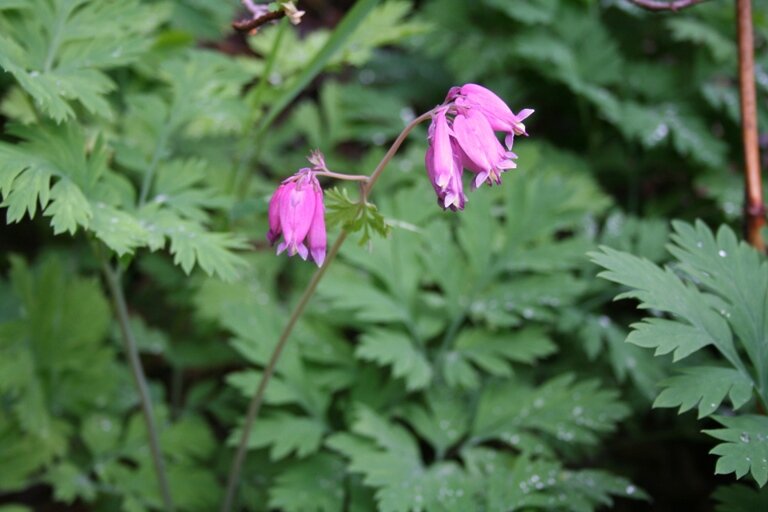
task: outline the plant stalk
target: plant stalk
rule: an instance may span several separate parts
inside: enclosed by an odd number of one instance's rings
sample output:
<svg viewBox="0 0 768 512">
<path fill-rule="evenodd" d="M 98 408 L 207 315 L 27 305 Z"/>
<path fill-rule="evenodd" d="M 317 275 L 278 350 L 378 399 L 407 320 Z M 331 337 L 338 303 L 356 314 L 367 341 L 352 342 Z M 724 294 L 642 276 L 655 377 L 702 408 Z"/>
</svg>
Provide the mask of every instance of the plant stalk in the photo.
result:
<svg viewBox="0 0 768 512">
<path fill-rule="evenodd" d="M 765 209 L 763 201 L 762 184 L 759 154 L 754 63 L 754 45 L 751 0 L 737 0 L 737 17 L 739 60 L 739 76 L 742 137 L 745 163 L 746 201 L 745 207 L 746 227 L 746 237 L 749 243 L 761 252 L 765 251 L 764 241 L 762 237 L 762 229 L 765 224 Z"/>
<path fill-rule="evenodd" d="M 297 322 L 328 268 L 335 259 L 349 233 L 343 228 L 336 241 L 328 252 L 324 264 L 316 271 L 292 312 L 286 325 L 282 331 L 268 363 L 264 370 L 258 386 L 249 404 L 241 435 L 228 477 L 225 495 L 221 508 L 221 512 L 231 512 L 237 492 L 240 480 L 240 475 L 247 451 L 248 442 L 253 426 L 259 414 L 267 386 L 273 375 L 283 349 L 287 342 Z M 366 182 L 362 182 L 360 204 L 364 206 L 371 189 L 410 132 L 420 123 L 431 118 L 433 111 L 431 110 L 410 122 L 398 136 Z"/>
<path fill-rule="evenodd" d="M 158 431 L 154 417 L 147 383 L 140 358 L 137 343 L 129 322 L 129 316 L 125 298 L 120 280 L 119 272 L 112 268 L 106 261 L 102 261 L 102 271 L 112 299 L 124 343 L 124 347 L 127 354 L 133 377 L 139 396 L 148 436 L 151 454 L 164 507 L 167 512 L 172 512 L 174 508 L 162 453 L 160 447 Z"/>
</svg>

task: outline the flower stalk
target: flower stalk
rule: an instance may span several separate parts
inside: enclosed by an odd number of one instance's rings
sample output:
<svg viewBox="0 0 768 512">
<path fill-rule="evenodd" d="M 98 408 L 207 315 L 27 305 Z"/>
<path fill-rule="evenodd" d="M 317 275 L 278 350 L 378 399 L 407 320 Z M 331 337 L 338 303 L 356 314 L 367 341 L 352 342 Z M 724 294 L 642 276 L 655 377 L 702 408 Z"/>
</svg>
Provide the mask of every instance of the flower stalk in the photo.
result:
<svg viewBox="0 0 768 512">
<path fill-rule="evenodd" d="M 425 160 L 427 174 L 435 189 L 441 208 L 463 209 L 465 199 L 461 177 L 464 168 L 475 174 L 474 186 L 500 184 L 502 172 L 515 167 L 513 160 L 518 157 L 510 151 L 515 135 L 528 135 L 522 121 L 534 112 L 526 108 L 515 115 L 494 92 L 474 83 L 451 89 L 443 104 L 415 118 L 402 130 L 369 177 L 335 173 L 329 170 L 321 152 L 313 151 L 308 159 L 312 166 L 301 169 L 281 183 L 271 197 L 268 210 L 269 224 L 267 238 L 271 245 L 277 244 L 277 253 L 287 252 L 289 256 L 297 255 L 306 260 L 310 255 L 319 267 L 292 312 L 279 338 L 248 407 L 240 438 L 229 474 L 221 512 L 231 512 L 236 496 L 250 435 L 262 405 L 267 386 L 273 375 L 281 354 L 298 320 L 330 265 L 335 259 L 350 230 L 344 226 L 336 241 L 326 256 L 326 237 L 324 215 L 323 193 L 317 178 L 323 176 L 339 179 L 358 181 L 361 189 L 356 214 L 361 215 L 369 207 L 368 198 L 373 187 L 406 138 L 417 125 L 428 120 L 432 121 L 429 131 L 429 147 Z M 496 131 L 505 133 L 505 149 L 497 139 Z"/>
<path fill-rule="evenodd" d="M 316 270 L 298 302 L 294 307 L 265 368 L 258 386 L 249 403 L 235 455 L 230 469 L 224 498 L 222 503 L 221 512 L 232 512 L 240 480 L 240 476 L 247 452 L 248 443 L 252 429 L 261 409 L 266 389 L 273 375 L 277 364 L 284 348 L 297 322 L 303 313 L 308 303 L 328 268 L 332 264 L 349 233 L 342 228 L 333 246 L 329 250 L 322 265 Z M 369 177 L 362 181 L 360 203 L 360 208 L 364 208 L 368 195 L 383 171 L 394 156 L 410 132 L 419 124 L 431 118 L 433 111 L 430 111 L 414 119 L 404 128 Z M 327 171 L 318 171 L 322 173 Z"/>
</svg>

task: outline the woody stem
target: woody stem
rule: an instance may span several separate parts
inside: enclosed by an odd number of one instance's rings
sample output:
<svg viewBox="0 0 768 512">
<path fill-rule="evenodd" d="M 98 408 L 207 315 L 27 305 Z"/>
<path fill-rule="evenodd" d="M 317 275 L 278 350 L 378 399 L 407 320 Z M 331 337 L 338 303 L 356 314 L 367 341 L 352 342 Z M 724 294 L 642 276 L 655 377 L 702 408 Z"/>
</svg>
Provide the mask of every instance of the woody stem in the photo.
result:
<svg viewBox="0 0 768 512">
<path fill-rule="evenodd" d="M 225 495 L 221 508 L 221 512 L 231 512 L 233 507 L 240 480 L 241 471 L 247 452 L 248 442 L 255 422 L 260 411 L 268 384 L 274 373 L 281 354 L 295 326 L 325 273 L 336 257 L 349 232 L 342 228 L 336 241 L 329 251 L 323 264 L 314 274 L 299 300 L 293 309 L 286 325 L 281 333 L 270 358 L 263 372 L 258 386 L 249 403 L 240 438 L 232 464 L 228 478 Z M 410 132 L 420 123 L 431 118 L 434 110 L 430 110 L 410 122 L 398 136 L 370 176 L 361 181 L 362 196 L 361 203 L 365 202 L 373 186 L 387 165 L 392 159 Z M 331 171 L 322 171 L 318 174 L 326 173 Z M 349 175 L 338 175 L 346 178 Z"/>
<path fill-rule="evenodd" d="M 760 251 L 764 251 L 765 247 L 762 235 L 762 229 L 765 224 L 765 210 L 763 201 L 762 184 L 759 154 L 754 64 L 754 48 L 751 0 L 737 0 L 737 19 L 739 50 L 739 73 L 742 137 L 745 162 L 744 170 L 746 186 L 746 232 L 749 243 Z"/>
</svg>

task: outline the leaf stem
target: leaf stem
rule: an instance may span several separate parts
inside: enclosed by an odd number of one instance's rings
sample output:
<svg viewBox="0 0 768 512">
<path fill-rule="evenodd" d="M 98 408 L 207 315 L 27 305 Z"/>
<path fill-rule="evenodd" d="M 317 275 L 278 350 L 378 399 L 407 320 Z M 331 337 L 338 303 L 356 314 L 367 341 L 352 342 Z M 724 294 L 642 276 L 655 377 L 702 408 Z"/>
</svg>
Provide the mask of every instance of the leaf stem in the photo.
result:
<svg viewBox="0 0 768 512">
<path fill-rule="evenodd" d="M 174 508 L 162 453 L 160 447 L 158 431 L 154 417 L 147 382 L 139 355 L 137 343 L 129 322 L 129 316 L 119 272 L 111 267 L 106 261 L 102 259 L 102 271 L 110 293 L 120 327 L 125 349 L 139 396 L 147 431 L 151 454 L 164 507 L 167 512 L 172 512 Z"/>
<path fill-rule="evenodd" d="M 289 338 L 297 322 L 328 268 L 335 259 L 342 245 L 349 234 L 346 230 L 342 229 L 336 241 L 327 254 L 324 264 L 316 271 L 293 310 L 286 325 L 282 331 L 268 363 L 263 372 L 261 379 L 248 407 L 240 438 L 228 477 L 225 495 L 221 508 L 221 512 L 231 512 L 239 484 L 240 475 L 247 451 L 248 443 L 251 432 L 259 413 L 267 386 L 273 375 L 283 349 Z M 361 204 L 364 204 L 373 186 L 410 132 L 420 123 L 432 117 L 433 109 L 410 122 L 399 135 L 374 170 L 366 182 L 361 185 L 362 191 Z"/>
</svg>

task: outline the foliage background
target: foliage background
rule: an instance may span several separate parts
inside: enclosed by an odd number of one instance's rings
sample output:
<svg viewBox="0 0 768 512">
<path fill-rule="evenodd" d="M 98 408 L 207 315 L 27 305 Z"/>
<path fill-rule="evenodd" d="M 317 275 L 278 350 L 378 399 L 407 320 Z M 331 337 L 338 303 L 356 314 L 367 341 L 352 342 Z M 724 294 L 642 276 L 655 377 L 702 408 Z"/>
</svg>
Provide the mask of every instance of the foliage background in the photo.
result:
<svg viewBox="0 0 768 512">
<path fill-rule="evenodd" d="M 311 273 L 310 265 L 275 257 L 264 241 L 267 202 L 276 182 L 302 165 L 308 148 L 322 148 L 334 170 L 368 173 L 407 120 L 440 102 L 449 86 L 471 81 L 488 85 L 516 109 L 534 107 L 529 138 L 517 141 L 520 169 L 504 177 L 503 187 L 475 192 L 461 215 L 437 209 L 423 174 L 426 129 L 416 132 L 382 178 L 374 197 L 393 233 L 362 248 L 350 242 L 318 291 L 269 388 L 265 413 L 253 432 L 240 503 L 245 510 L 594 510 L 752 510 L 767 499 L 750 478 L 735 486 L 732 475 L 715 477 L 714 439 L 699 432 L 720 424 L 651 407 L 662 380 L 672 374 L 672 360 L 625 342 L 630 324 L 642 318 L 631 303 L 611 301 L 623 288 L 598 278 L 585 253 L 604 245 L 664 264 L 671 219 L 731 225 L 738 233 L 742 199 L 733 4 L 717 0 L 671 15 L 651 15 L 620 0 L 358 1 L 359 24 L 339 24 L 353 2 L 306 1 L 302 25 L 269 27 L 248 38 L 233 34 L 228 23 L 242 13 L 237 2 L 207 0 L 145 1 L 7 0 L 0 2 L 0 188 L 7 223 L 0 234 L 0 510 L 154 510 L 161 504 L 120 336 L 99 271 L 103 259 L 120 258 L 132 322 L 151 383 L 174 498 L 180 510 L 213 510 L 219 502 L 238 424 L 290 307 Z M 755 0 L 760 127 L 768 127 L 768 2 Z M 716 408 L 726 418 L 740 405 L 732 396 Z M 710 363 L 717 357 L 703 349 L 694 364 Z"/>
</svg>

